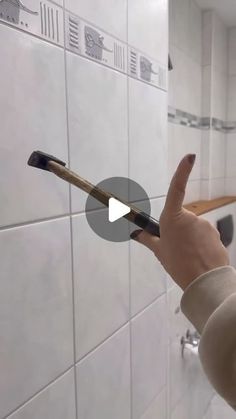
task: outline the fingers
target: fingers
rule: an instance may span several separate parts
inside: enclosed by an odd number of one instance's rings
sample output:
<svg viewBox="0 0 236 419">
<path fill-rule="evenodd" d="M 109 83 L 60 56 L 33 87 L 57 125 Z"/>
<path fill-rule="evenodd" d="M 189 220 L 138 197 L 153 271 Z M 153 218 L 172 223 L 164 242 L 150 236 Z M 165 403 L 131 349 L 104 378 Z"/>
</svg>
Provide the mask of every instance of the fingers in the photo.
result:
<svg viewBox="0 0 236 419">
<path fill-rule="evenodd" d="M 157 258 L 160 252 L 160 239 L 156 236 L 152 235 L 144 230 L 136 230 L 131 234 L 131 238 L 137 241 L 145 246 L 155 253 L 156 257 L 157 255 Z"/>
<path fill-rule="evenodd" d="M 179 164 L 170 184 L 164 208 L 163 213 L 175 214 L 181 211 L 183 202 L 185 195 L 185 191 L 188 179 L 194 164 L 196 155 L 190 154 L 184 157 Z"/>
</svg>

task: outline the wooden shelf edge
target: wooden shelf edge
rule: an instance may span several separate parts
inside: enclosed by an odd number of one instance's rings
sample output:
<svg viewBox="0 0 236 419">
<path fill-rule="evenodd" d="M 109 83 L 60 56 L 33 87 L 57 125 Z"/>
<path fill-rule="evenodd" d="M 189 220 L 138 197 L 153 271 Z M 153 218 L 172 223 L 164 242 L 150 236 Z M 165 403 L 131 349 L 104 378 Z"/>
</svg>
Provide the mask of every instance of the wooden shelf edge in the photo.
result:
<svg viewBox="0 0 236 419">
<path fill-rule="evenodd" d="M 197 215 L 201 215 L 208 212 L 229 204 L 236 202 L 236 196 L 225 196 L 210 200 L 202 200 L 194 202 L 184 205 L 184 208 L 196 214 Z"/>
</svg>

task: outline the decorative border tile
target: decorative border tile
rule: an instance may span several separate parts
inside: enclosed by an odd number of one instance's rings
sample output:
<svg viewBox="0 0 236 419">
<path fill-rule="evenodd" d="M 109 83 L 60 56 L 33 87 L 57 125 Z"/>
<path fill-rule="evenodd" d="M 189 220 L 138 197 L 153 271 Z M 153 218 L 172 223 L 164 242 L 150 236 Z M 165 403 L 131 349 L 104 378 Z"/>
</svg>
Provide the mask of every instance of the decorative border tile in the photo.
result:
<svg viewBox="0 0 236 419">
<path fill-rule="evenodd" d="M 220 132 L 224 133 L 228 133 L 228 134 L 236 132 L 236 121 L 223 121 L 216 118 L 204 117 L 199 117 L 195 115 L 187 113 L 178 109 L 170 107 L 168 109 L 168 118 L 169 122 L 190 127 L 205 130 L 213 129 Z"/>
<path fill-rule="evenodd" d="M 43 1 L 27 0 L 27 7 L 25 0 L 4 0 L 0 2 L 0 21 L 34 35 L 60 46 L 64 47 L 64 38 L 63 9 L 45 0 Z"/>
<path fill-rule="evenodd" d="M 70 12 L 66 12 L 65 18 L 66 36 L 66 49 L 74 53 L 88 58 L 126 74 L 127 72 L 127 45 L 124 43 L 118 40 L 89 24 Z"/>
<path fill-rule="evenodd" d="M 167 91 L 167 66 L 162 65 L 145 54 L 132 47 L 100 29 L 76 15 L 68 11 L 65 11 L 65 42 L 64 39 L 64 23 L 63 8 L 49 0 L 0 0 L 0 24 L 1 22 L 53 43 L 61 47 L 65 47 L 70 52 L 77 54 L 106 66 L 158 88 Z"/>
<path fill-rule="evenodd" d="M 135 78 L 164 90 L 168 89 L 167 88 L 167 72 L 164 66 L 161 65 L 157 62 L 153 60 L 148 56 L 129 46 L 128 49 L 128 75 Z"/>
</svg>

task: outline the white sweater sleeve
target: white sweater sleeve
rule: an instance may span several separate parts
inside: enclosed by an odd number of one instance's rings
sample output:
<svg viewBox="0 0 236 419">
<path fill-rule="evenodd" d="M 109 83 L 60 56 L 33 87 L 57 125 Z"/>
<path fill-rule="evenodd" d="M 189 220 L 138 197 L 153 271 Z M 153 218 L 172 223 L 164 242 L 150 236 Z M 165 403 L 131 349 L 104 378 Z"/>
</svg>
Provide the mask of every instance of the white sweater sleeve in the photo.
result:
<svg viewBox="0 0 236 419">
<path fill-rule="evenodd" d="M 181 301 L 181 310 L 194 326 L 201 336 L 199 347 L 199 356 L 204 370 L 209 380 L 218 393 L 222 396 L 231 407 L 236 411 L 236 270 L 230 266 L 225 266 L 210 271 L 196 278 L 184 291 Z"/>
</svg>

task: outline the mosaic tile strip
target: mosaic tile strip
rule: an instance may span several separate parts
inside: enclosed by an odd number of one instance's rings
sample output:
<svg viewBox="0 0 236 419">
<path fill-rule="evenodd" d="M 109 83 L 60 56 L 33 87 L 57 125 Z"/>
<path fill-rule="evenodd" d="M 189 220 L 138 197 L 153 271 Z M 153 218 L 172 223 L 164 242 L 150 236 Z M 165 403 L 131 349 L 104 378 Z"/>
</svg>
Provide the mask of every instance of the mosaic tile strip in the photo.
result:
<svg viewBox="0 0 236 419">
<path fill-rule="evenodd" d="M 37 36 L 60 46 L 64 46 L 64 39 L 63 10 L 55 5 L 46 0 L 42 1 L 28 0 L 2 0 L 0 3 L 0 21 L 5 22 L 10 25 L 18 28 L 26 32 Z"/>
<path fill-rule="evenodd" d="M 168 109 L 168 118 L 169 122 L 177 124 L 204 130 L 214 129 L 215 130 L 224 133 L 236 133 L 236 121 L 223 121 L 216 118 L 204 117 L 199 117 L 195 115 L 170 107 Z"/>
</svg>

